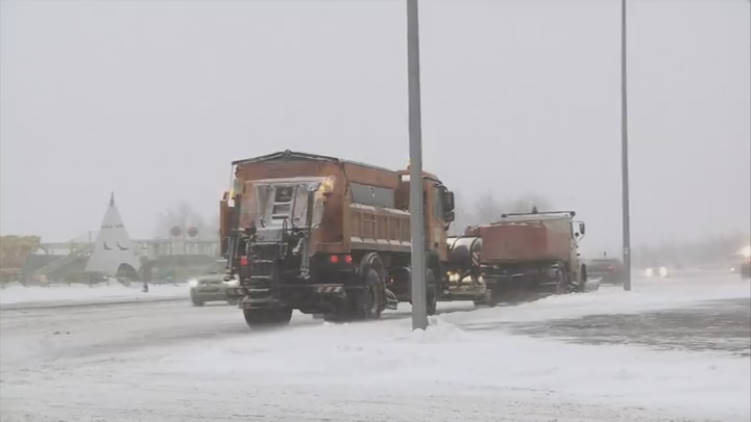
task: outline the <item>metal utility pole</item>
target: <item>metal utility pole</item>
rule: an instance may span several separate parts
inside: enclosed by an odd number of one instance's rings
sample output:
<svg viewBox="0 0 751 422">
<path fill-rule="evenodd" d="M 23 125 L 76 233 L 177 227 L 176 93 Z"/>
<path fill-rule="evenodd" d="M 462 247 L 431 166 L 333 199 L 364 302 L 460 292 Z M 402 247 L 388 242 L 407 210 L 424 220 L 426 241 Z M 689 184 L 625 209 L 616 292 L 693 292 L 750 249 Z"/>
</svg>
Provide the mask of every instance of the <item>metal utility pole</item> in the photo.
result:
<svg viewBox="0 0 751 422">
<path fill-rule="evenodd" d="M 628 156 L 628 131 L 627 108 L 627 34 L 626 25 L 627 21 L 626 16 L 627 12 L 626 5 L 626 0 L 621 0 L 621 119 L 622 191 L 622 209 L 623 249 L 624 281 L 623 286 L 626 291 L 631 291 L 631 261 L 630 238 L 629 189 Z"/>
<path fill-rule="evenodd" d="M 411 289 L 412 311 L 412 329 L 425 329 L 428 325 L 426 309 L 425 256 L 425 240 L 424 225 L 422 169 L 421 124 L 420 91 L 418 11 L 417 0 L 407 0 L 408 83 L 409 111 L 410 175 L 410 200 L 411 258 Z"/>
</svg>

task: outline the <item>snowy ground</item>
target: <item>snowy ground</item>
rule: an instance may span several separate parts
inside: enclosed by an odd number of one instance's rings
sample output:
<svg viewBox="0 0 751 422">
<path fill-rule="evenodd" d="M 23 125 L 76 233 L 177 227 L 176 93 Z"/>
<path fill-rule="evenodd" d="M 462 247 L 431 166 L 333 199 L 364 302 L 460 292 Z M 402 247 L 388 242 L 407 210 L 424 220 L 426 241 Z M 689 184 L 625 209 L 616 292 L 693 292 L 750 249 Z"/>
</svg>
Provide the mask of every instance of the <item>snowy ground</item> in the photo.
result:
<svg viewBox="0 0 751 422">
<path fill-rule="evenodd" d="M 186 283 L 174 284 L 150 284 L 148 293 L 141 292 L 142 284 L 133 282 L 130 286 L 125 286 L 115 281 L 108 283 L 100 283 L 92 285 L 80 284 L 51 284 L 47 286 L 33 286 L 25 287 L 19 284 L 13 284 L 0 289 L 0 305 L 16 308 L 20 307 L 43 306 L 70 305 L 109 302 L 140 301 L 161 300 L 183 298 L 187 297 L 189 288 Z"/>
<path fill-rule="evenodd" d="M 460 419 L 491 421 L 697 420 L 748 421 L 750 416 L 751 368 L 748 354 L 738 355 L 737 350 L 652 347 L 642 342 L 630 343 L 627 336 L 617 344 L 583 344 L 554 328 L 560 321 L 597 321 L 601 330 L 620 331 L 602 315 L 632 316 L 648 323 L 639 327 L 640 336 L 661 337 L 669 327 L 659 317 L 641 318 L 665 310 L 679 310 L 700 323 L 711 306 L 716 317 L 734 326 L 733 335 L 751 339 L 751 325 L 744 307 L 727 307 L 722 304 L 750 298 L 749 282 L 725 275 L 637 281 L 633 292 L 626 293 L 614 286 L 603 286 L 598 292 L 550 297 L 532 303 L 475 309 L 468 303 L 441 304 L 441 312 L 426 332 L 410 332 L 409 306 L 387 314 L 379 321 L 333 325 L 296 313 L 289 328 L 260 331 L 248 331 L 238 310 L 228 306 L 193 308 L 186 302 L 147 302 L 81 307 L 4 309 L 0 315 L 0 415 L 2 420 L 130 420 L 449 421 Z M 516 333 L 530 324 L 554 327 L 525 336 Z M 714 330 L 715 325 L 687 325 L 697 333 Z"/>
</svg>

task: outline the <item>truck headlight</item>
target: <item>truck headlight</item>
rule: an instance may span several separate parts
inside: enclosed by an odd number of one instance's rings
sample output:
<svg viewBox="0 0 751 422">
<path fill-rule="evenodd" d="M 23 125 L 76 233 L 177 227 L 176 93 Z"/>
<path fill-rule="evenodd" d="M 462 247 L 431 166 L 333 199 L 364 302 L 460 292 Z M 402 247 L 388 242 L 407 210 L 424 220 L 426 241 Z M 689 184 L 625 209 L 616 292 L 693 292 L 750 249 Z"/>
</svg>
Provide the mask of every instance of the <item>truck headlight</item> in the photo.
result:
<svg viewBox="0 0 751 422">
<path fill-rule="evenodd" d="M 239 287 L 239 279 L 235 278 L 232 278 L 232 279 L 225 281 L 224 284 L 228 287 Z"/>
<path fill-rule="evenodd" d="M 667 277 L 668 275 L 668 270 L 665 266 L 661 266 L 659 269 L 659 273 L 660 277 Z"/>
<path fill-rule="evenodd" d="M 197 279 L 190 279 L 188 282 L 189 287 L 194 288 L 192 287 L 197 287 L 198 285 L 199 284 Z"/>
<path fill-rule="evenodd" d="M 318 189 L 321 193 L 325 194 L 329 194 L 333 191 L 334 179 L 330 177 L 326 177 L 320 184 Z"/>
<path fill-rule="evenodd" d="M 645 269 L 645 276 L 648 277 L 652 277 L 654 275 L 654 271 L 653 268 L 650 267 Z"/>
</svg>

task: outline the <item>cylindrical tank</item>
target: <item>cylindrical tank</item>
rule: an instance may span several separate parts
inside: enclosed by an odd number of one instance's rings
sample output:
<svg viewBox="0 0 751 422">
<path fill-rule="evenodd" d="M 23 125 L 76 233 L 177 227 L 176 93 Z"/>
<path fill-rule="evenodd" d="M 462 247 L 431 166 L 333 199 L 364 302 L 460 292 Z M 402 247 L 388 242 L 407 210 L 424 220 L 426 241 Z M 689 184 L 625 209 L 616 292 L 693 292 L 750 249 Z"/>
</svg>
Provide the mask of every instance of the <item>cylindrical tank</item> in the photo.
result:
<svg viewBox="0 0 751 422">
<path fill-rule="evenodd" d="M 514 262 L 553 261 L 562 261 L 566 262 L 570 261 L 572 243 L 570 239 L 571 235 L 570 222 L 567 218 L 548 218 L 541 220 L 502 222 L 496 223 L 486 226 L 480 226 L 478 230 L 484 245 L 480 258 L 483 264 L 492 264 Z"/>
<path fill-rule="evenodd" d="M 467 268 L 479 265 L 479 259 L 482 248 L 482 239 L 478 237 L 449 237 L 447 239 L 449 255 L 448 256 L 449 263 L 456 266 Z"/>
</svg>

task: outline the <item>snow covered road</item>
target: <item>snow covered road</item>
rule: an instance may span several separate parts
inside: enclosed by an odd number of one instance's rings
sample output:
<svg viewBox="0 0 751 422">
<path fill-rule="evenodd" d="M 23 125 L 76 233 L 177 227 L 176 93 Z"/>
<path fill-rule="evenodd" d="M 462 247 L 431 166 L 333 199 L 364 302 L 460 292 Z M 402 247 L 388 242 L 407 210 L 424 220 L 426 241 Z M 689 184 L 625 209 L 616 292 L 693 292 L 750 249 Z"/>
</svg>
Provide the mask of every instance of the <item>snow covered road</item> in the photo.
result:
<svg viewBox="0 0 751 422">
<path fill-rule="evenodd" d="M 5 309 L 54 307 L 88 305 L 95 304 L 160 301 L 170 301 L 188 299 L 188 283 L 170 284 L 151 284 L 148 293 L 143 292 L 141 283 L 134 283 L 126 287 L 118 282 L 91 284 L 54 284 L 47 286 L 30 286 L 26 287 L 19 284 L 4 286 L 0 290 L 0 305 Z"/>
<path fill-rule="evenodd" d="M 296 313 L 289 328 L 250 332 L 237 309 L 229 306 L 190 307 L 188 302 L 148 302 L 79 307 L 3 309 L 0 315 L 0 420 L 30 420 L 142 420 L 437 421 L 469 420 L 492 421 L 694 420 L 749 421 L 751 385 L 749 357 L 732 350 L 653 347 L 643 342 L 626 340 L 607 344 L 580 344 L 560 328 L 561 321 L 586 321 L 592 315 L 650 315 L 656 311 L 678 309 L 690 316 L 707 307 L 710 299 L 720 311 L 724 300 L 747 300 L 750 284 L 725 275 L 639 282 L 631 294 L 606 285 L 599 292 L 552 297 L 520 305 L 475 309 L 467 303 L 444 304 L 428 331 L 410 333 L 408 305 L 377 321 L 333 325 Z M 638 327 L 639 336 L 663 337 L 667 329 L 658 315 Z M 746 325 L 732 312 L 732 336 L 751 338 L 751 321 Z M 520 327 L 549 325 L 553 328 L 520 335 Z M 629 331 L 600 318 L 595 320 L 610 331 Z M 700 325 L 692 330 L 708 330 Z"/>
</svg>

